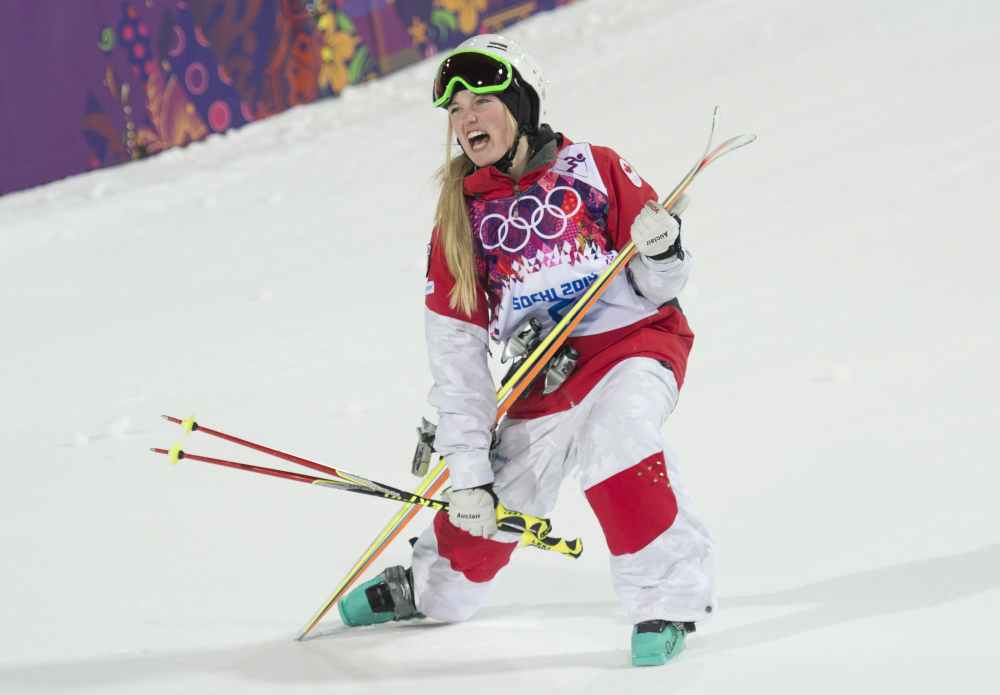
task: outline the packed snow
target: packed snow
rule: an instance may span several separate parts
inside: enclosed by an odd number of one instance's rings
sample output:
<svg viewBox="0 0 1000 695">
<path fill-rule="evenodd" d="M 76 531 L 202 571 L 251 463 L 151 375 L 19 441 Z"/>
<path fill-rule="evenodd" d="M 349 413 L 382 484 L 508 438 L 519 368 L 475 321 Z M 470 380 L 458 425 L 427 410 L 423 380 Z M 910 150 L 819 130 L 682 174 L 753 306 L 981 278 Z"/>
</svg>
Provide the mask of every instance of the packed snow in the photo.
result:
<svg viewBox="0 0 1000 695">
<path fill-rule="evenodd" d="M 689 638 L 687 651 L 663 668 L 630 667 L 629 623 L 610 586 L 607 547 L 575 480 L 568 480 L 552 517 L 557 535 L 584 538 L 587 552 L 577 561 L 528 547 L 518 552 L 491 601 L 469 622 L 452 626 L 423 621 L 350 630 L 329 614 L 305 643 L 292 640 L 397 508 L 392 502 L 186 461 L 175 467 L 148 449 L 181 442 L 188 452 L 261 465 L 281 462 L 163 421 L 167 413 L 408 489 L 420 483 L 407 472 L 430 383 L 422 335 L 423 273 L 435 193 L 430 174 L 444 159 L 445 117 L 427 103 L 434 60 L 203 143 L 0 198 L 0 685 L 2 693 L 64 693 L 550 692 L 793 693 L 993 693 L 1000 685 L 1000 661 L 993 655 L 1000 612 L 1000 281 L 995 269 L 1000 253 L 999 3 L 915 0 L 583 1 L 510 28 L 541 60 L 550 81 L 548 121 L 571 138 L 614 147 L 665 194 L 698 158 L 715 104 L 722 106 L 721 137 L 756 132 L 758 141 L 709 168 L 693 185 L 683 233 L 697 263 L 681 302 L 697 336 L 680 404 L 666 426 L 701 512 L 719 544 L 719 613 Z M 377 565 L 407 563 L 409 547 L 401 537 Z M 430 522 L 422 511 L 409 537 Z"/>
</svg>

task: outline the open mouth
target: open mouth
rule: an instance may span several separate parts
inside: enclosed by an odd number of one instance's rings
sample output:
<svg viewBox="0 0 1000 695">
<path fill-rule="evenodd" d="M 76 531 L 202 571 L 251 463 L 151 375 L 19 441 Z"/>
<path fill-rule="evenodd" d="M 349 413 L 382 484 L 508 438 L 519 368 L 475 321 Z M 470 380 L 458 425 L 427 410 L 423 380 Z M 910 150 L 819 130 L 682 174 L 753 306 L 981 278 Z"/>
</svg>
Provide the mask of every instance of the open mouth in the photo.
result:
<svg viewBox="0 0 1000 695">
<path fill-rule="evenodd" d="M 467 134 L 467 138 L 472 151 L 480 151 L 488 146 L 490 139 L 489 135 L 482 131 L 473 131 Z"/>
</svg>

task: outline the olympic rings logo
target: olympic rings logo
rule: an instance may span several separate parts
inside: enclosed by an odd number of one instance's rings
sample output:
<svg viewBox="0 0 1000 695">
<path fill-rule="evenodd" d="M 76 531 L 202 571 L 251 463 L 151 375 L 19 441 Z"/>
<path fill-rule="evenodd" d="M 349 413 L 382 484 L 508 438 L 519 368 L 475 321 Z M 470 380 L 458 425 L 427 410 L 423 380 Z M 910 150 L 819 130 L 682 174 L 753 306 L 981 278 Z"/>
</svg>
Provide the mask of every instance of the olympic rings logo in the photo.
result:
<svg viewBox="0 0 1000 695">
<path fill-rule="evenodd" d="M 527 195 L 514 200 L 509 208 L 507 216 L 497 213 L 489 214 L 481 220 L 479 227 L 479 236 L 484 249 L 491 250 L 499 247 L 508 253 L 516 253 L 525 247 L 530 239 L 532 233 L 545 240 L 557 239 L 565 232 L 570 219 L 574 217 L 583 205 L 583 198 L 573 187 L 557 186 L 547 193 L 543 203 L 538 197 Z M 576 204 L 572 212 L 566 212 L 559 206 L 551 203 L 552 197 L 559 191 L 565 191 L 574 195 L 576 199 Z M 546 214 L 561 222 L 558 231 L 550 234 L 543 232 L 539 226 Z M 488 221 L 495 218 L 501 222 L 495 231 L 496 243 L 489 243 L 485 237 Z M 521 217 L 519 208 L 532 201 L 536 206 L 528 219 Z M 514 244 L 522 231 L 524 236 L 516 246 L 509 245 L 508 240 L 514 235 Z"/>
</svg>

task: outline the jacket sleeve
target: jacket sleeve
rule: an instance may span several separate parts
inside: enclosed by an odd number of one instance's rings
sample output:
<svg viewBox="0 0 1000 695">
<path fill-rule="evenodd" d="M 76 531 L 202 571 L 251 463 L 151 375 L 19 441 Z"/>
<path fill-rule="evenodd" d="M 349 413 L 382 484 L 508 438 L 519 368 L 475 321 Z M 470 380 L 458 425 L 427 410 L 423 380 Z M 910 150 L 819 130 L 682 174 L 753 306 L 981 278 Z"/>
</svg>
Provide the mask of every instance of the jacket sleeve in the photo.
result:
<svg viewBox="0 0 1000 695">
<path fill-rule="evenodd" d="M 655 305 L 660 306 L 677 297 L 684 288 L 690 274 L 692 259 L 691 254 L 685 250 L 683 260 L 677 259 L 664 263 L 657 262 L 637 253 L 629 263 L 628 273 L 630 281 L 637 292 Z"/>
<path fill-rule="evenodd" d="M 433 383 L 427 402 L 438 411 L 438 426 L 435 439 L 435 448 L 447 462 L 453 487 L 458 490 L 493 482 L 489 453 L 497 407 L 496 390 L 487 364 L 487 314 L 485 293 L 481 291 L 477 310 L 472 318 L 450 307 L 449 294 L 454 284 L 435 232 L 428 250 L 428 271 L 425 292 L 425 335 Z"/>
<path fill-rule="evenodd" d="M 594 147 L 595 157 L 608 190 L 609 206 L 607 229 L 617 250 L 621 250 L 631 239 L 631 226 L 647 200 L 657 200 L 656 192 L 634 169 L 627 161 L 609 148 Z M 636 292 L 658 307 L 675 298 L 685 286 L 690 273 L 692 260 L 689 252 L 684 248 L 684 258 L 664 263 L 655 262 L 638 254 L 630 262 L 628 272 L 629 278 Z"/>
</svg>

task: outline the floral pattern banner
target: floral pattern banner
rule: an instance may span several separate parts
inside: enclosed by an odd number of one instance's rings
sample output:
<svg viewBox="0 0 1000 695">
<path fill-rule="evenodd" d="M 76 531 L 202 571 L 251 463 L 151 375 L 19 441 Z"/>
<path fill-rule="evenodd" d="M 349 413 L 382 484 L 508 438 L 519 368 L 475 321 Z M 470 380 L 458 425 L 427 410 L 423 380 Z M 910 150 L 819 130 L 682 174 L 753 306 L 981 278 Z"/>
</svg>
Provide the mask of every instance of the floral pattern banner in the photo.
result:
<svg viewBox="0 0 1000 695">
<path fill-rule="evenodd" d="M 455 46 L 472 35 L 500 31 L 516 21 L 576 0 L 76 0 L 58 5 L 31 0 L 4 0 L 4 21 L 0 22 L 0 195 L 90 170 L 152 155 L 339 92 L 351 85 L 375 78 Z"/>
</svg>

